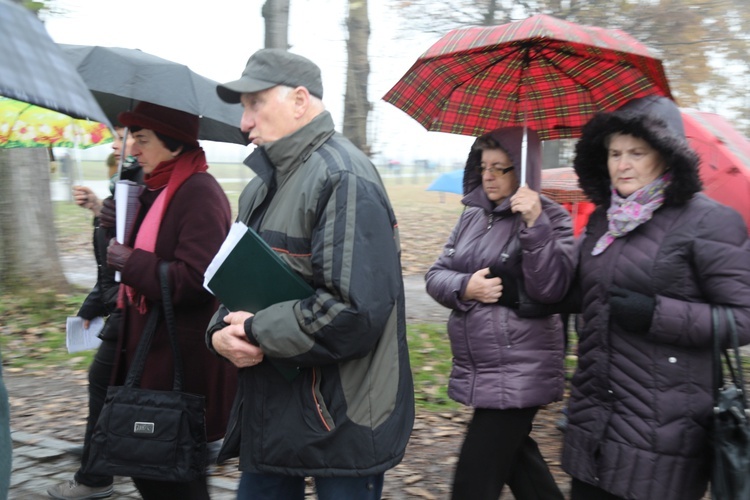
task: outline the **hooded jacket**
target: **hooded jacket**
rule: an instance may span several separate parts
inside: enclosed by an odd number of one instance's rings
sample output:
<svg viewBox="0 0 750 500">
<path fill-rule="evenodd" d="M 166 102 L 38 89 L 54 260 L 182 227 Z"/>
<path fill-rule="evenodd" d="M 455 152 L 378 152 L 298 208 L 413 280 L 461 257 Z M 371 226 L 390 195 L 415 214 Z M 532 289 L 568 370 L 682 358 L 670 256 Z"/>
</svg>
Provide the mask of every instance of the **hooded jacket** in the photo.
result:
<svg viewBox="0 0 750 500">
<path fill-rule="evenodd" d="M 485 194 L 478 168 L 482 151 L 471 151 L 464 171 L 464 211 L 447 242 L 441 255 L 426 274 L 426 290 L 435 300 L 452 310 L 447 324 L 453 356 L 453 365 L 448 387 L 449 396 L 460 403 L 478 408 L 501 409 L 534 407 L 561 399 L 564 385 L 564 339 L 562 322 L 557 315 L 531 319 L 520 318 L 514 309 L 497 304 L 461 300 L 472 274 L 486 267 L 500 268 L 510 275 L 523 276 L 527 295 L 538 302 L 551 303 L 562 299 L 571 283 L 574 271 L 574 245 L 570 215 L 559 205 L 542 196 L 542 213 L 532 227 L 527 228 L 519 215 L 511 213 L 509 197 L 496 206 Z M 509 128 L 492 134 L 509 156 L 518 173 L 521 162 L 522 128 Z M 539 190 L 541 164 L 540 142 L 535 131 L 529 131 L 527 182 L 531 188 Z"/>
<path fill-rule="evenodd" d="M 701 498 L 707 486 L 710 454 L 708 434 L 712 410 L 712 343 L 711 304 L 722 304 L 734 309 L 741 343 L 750 343 L 750 259 L 747 232 L 739 214 L 699 193 L 698 159 L 684 138 L 674 132 L 680 128 L 648 115 L 623 111 L 595 116 L 586 126 L 577 147 L 574 164 L 582 189 L 598 207 L 591 216 L 581 246 L 579 266 L 583 309 L 579 319 L 578 366 L 572 384 L 562 463 L 565 470 L 574 477 L 625 499 L 691 500 Z M 611 189 L 607 163 L 606 137 L 616 132 L 642 138 L 658 151 L 672 175 L 663 203 L 650 220 L 615 241 L 600 255 L 591 256 L 593 247 L 606 230 Z M 631 333 L 610 319 L 609 291 L 614 286 L 656 298 L 650 330 Z"/>
<path fill-rule="evenodd" d="M 414 396 L 406 339 L 405 308 L 397 222 L 381 180 L 372 163 L 348 140 L 335 132 L 330 114 L 324 111 L 301 129 L 255 150 L 245 162 L 257 175 L 241 194 L 238 219 L 257 229 L 262 238 L 317 291 L 310 298 L 279 303 L 257 312 L 244 326 L 249 341 L 263 348 L 265 361 L 256 366 L 239 370 L 240 382 L 220 460 L 239 454 L 242 471 L 300 476 L 365 476 L 383 472 L 401 462 L 414 420 Z M 289 382 L 276 367 L 280 364 L 299 368 L 299 374 Z M 225 309 L 220 308 L 206 337 L 211 348 L 211 334 L 221 327 Z M 250 283 L 246 286 L 274 286 L 270 283 Z"/>
</svg>

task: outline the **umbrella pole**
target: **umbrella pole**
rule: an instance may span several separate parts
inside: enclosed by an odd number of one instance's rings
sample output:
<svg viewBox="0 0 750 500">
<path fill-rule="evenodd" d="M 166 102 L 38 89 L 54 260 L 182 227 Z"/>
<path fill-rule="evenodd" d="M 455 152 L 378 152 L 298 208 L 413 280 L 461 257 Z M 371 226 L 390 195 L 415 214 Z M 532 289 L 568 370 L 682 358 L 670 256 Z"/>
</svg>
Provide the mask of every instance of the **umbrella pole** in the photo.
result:
<svg viewBox="0 0 750 500">
<path fill-rule="evenodd" d="M 115 182 L 119 181 L 121 179 L 121 175 L 126 155 L 126 149 L 125 145 L 128 138 L 129 128 L 125 127 L 124 131 L 121 148 L 121 153 L 120 158 L 118 163 L 118 167 L 117 176 Z"/>
<path fill-rule="evenodd" d="M 522 146 L 521 153 L 522 157 L 521 162 L 521 177 L 519 186 L 523 187 L 527 185 L 527 167 L 528 145 L 527 121 L 528 115 L 528 98 L 525 96 L 521 97 L 520 89 L 524 88 L 524 83 L 526 72 L 530 65 L 530 55 L 527 47 L 524 54 L 524 66 L 521 75 L 521 83 L 519 91 L 519 98 L 523 100 L 523 127 Z"/>
<path fill-rule="evenodd" d="M 79 147 L 79 140 L 77 136 L 75 143 L 75 149 L 74 153 L 78 176 L 78 181 L 82 186 L 84 183 L 84 173 L 83 171 L 81 155 Z"/>
<path fill-rule="evenodd" d="M 521 165 L 521 174 L 520 185 L 521 187 L 526 186 L 527 182 L 526 183 L 527 161 L 528 150 L 527 127 L 524 123 L 521 154 L 522 154 Z"/>
</svg>

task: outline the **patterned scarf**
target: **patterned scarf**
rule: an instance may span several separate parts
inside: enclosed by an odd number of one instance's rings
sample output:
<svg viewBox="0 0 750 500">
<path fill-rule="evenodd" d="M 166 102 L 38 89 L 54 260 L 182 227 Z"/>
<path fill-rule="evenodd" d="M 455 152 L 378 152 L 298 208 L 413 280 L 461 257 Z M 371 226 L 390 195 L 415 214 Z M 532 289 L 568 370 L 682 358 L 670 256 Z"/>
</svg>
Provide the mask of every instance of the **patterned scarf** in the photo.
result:
<svg viewBox="0 0 750 500">
<path fill-rule="evenodd" d="M 617 238 L 624 236 L 652 218 L 654 212 L 661 207 L 664 201 L 664 192 L 671 178 L 670 173 L 666 173 L 649 184 L 636 191 L 626 198 L 621 197 L 612 187 L 611 204 L 607 211 L 608 225 L 607 231 L 597 242 L 592 251 L 593 256 L 599 255 L 607 249 L 613 242 Z"/>
</svg>

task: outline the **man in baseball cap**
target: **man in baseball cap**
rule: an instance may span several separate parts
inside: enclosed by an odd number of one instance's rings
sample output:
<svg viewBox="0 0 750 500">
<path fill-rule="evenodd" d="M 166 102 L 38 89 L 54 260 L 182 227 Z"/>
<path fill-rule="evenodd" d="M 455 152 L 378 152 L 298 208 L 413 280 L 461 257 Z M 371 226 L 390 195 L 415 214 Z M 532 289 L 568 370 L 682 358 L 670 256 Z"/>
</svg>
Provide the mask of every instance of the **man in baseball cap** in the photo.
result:
<svg viewBox="0 0 750 500">
<path fill-rule="evenodd" d="M 217 86 L 217 93 L 222 100 L 229 103 L 239 103 L 241 94 L 257 92 L 279 85 L 293 87 L 304 86 L 310 94 L 320 99 L 324 96 L 320 68 L 314 63 L 306 58 L 281 49 L 261 49 L 250 57 L 240 79 Z"/>
<path fill-rule="evenodd" d="M 244 162 L 257 174 L 240 194 L 238 220 L 253 228 L 314 291 L 304 300 L 286 300 L 256 312 L 217 310 L 207 332 L 207 346 L 240 368 L 241 383 L 219 461 L 239 455 L 242 474 L 236 498 L 305 500 L 305 476 L 314 478 L 318 500 L 380 500 L 385 471 L 401 462 L 414 421 L 414 394 L 406 340 L 403 286 L 397 221 L 380 177 L 370 160 L 346 138 L 335 131 L 333 120 L 320 101 L 323 91 L 319 67 L 305 58 L 279 49 L 262 49 L 251 56 L 240 79 L 216 87 L 220 97 L 228 102 L 241 102 L 244 109 L 240 126 L 257 147 Z M 238 290 L 254 287 L 272 293 L 277 283 L 268 282 L 238 283 Z"/>
</svg>

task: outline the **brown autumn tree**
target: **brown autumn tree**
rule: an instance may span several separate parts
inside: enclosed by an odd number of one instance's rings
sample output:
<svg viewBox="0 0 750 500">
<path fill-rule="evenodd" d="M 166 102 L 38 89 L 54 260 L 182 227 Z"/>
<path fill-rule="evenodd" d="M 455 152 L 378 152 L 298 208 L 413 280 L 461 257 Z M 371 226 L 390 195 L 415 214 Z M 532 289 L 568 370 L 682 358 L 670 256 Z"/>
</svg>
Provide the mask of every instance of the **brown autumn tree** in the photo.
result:
<svg viewBox="0 0 750 500">
<path fill-rule="evenodd" d="M 290 2 L 289 0 L 266 0 L 262 8 L 262 14 L 265 24 L 265 48 L 278 48 L 286 50 L 289 48 L 288 37 Z"/>
<path fill-rule="evenodd" d="M 349 11 L 347 21 L 348 34 L 347 45 L 347 64 L 346 87 L 344 103 L 343 134 L 366 154 L 370 155 L 370 146 L 367 139 L 367 121 L 371 106 L 367 96 L 370 68 L 368 56 L 368 46 L 370 31 L 367 0 L 349 0 Z"/>
<path fill-rule="evenodd" d="M 370 31 L 367 4 L 367 0 L 348 0 L 349 14 L 347 20 L 348 36 L 346 49 L 348 56 L 343 125 L 343 134 L 368 155 L 370 150 L 367 140 L 367 122 L 371 105 L 367 97 L 368 80 L 370 70 L 368 56 L 368 46 Z M 288 32 L 290 0 L 266 0 L 261 10 L 265 21 L 265 47 L 289 49 Z"/>
<path fill-rule="evenodd" d="M 61 266 L 56 239 L 56 229 L 54 223 L 54 214 L 50 191 L 50 161 L 48 150 L 44 148 L 16 148 L 12 149 L 0 149 L 0 287 L 7 293 L 31 293 L 43 289 L 59 292 L 69 291 L 69 287 Z M 35 12 L 44 6 L 39 2 L 16 2 L 36 8 Z"/>
</svg>

